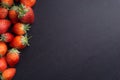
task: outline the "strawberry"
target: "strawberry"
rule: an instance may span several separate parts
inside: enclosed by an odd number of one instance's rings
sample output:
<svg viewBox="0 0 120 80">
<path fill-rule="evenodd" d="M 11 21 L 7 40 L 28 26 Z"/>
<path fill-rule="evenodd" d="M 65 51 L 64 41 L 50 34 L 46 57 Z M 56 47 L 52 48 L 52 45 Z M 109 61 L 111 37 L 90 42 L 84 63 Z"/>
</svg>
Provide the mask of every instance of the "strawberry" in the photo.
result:
<svg viewBox="0 0 120 80">
<path fill-rule="evenodd" d="M 19 61 L 19 56 L 20 58 L 19 53 L 20 53 L 17 49 L 13 48 L 14 49 L 9 50 L 6 56 L 6 60 L 10 67 L 14 67 Z"/>
<path fill-rule="evenodd" d="M 17 6 L 13 6 L 9 11 L 9 13 L 8 11 L 9 17 L 10 19 L 13 24 L 17 23 L 19 21 L 18 16 L 17 9 L 19 8 Z"/>
<path fill-rule="evenodd" d="M 29 47 L 28 40 L 27 36 L 15 36 L 15 38 L 11 41 L 10 46 L 14 48 L 21 49 L 25 48 L 28 44 Z"/>
<path fill-rule="evenodd" d="M 0 34 L 2 34 L 6 32 L 11 25 L 11 22 L 9 20 L 5 19 L 0 19 Z"/>
<path fill-rule="evenodd" d="M 10 7 L 14 4 L 14 0 L 1 0 L 1 3 L 3 6 Z"/>
<path fill-rule="evenodd" d="M 16 34 L 18 35 L 22 35 L 26 34 L 26 33 L 29 29 L 30 28 L 29 24 L 17 23 L 13 26 L 13 27 L 12 31 Z"/>
<path fill-rule="evenodd" d="M 0 19 L 2 19 L 6 18 L 8 13 L 8 9 L 4 8 L 5 7 L 0 7 Z"/>
<path fill-rule="evenodd" d="M 1 35 L 1 40 L 4 42 L 11 42 L 12 41 L 14 37 L 13 34 L 12 34 L 8 32 L 9 33 L 5 33 Z"/>
<path fill-rule="evenodd" d="M 30 7 L 33 7 L 35 5 L 36 1 L 37 0 L 20 0 L 20 3 Z"/>
<path fill-rule="evenodd" d="M 34 13 L 32 8 L 27 6 L 25 6 L 21 4 L 19 7 L 17 13 L 18 11 L 18 17 L 22 23 L 31 24 L 34 22 Z"/>
<path fill-rule="evenodd" d="M 0 72 L 2 72 L 7 68 L 7 64 L 5 59 L 6 58 L 2 57 L 0 59 Z"/>
<path fill-rule="evenodd" d="M 16 73 L 16 68 L 9 68 L 7 69 L 2 73 L 1 80 L 12 80 Z"/>
<path fill-rule="evenodd" d="M 7 47 L 6 43 L 0 41 L 0 56 L 4 56 L 6 53 L 8 48 Z"/>
</svg>

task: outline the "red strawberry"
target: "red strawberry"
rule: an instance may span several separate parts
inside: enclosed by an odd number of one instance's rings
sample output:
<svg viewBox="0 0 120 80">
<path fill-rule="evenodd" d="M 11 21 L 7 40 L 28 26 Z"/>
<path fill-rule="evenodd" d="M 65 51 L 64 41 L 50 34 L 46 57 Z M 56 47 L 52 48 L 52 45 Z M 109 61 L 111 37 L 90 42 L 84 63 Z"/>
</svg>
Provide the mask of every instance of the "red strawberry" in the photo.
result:
<svg viewBox="0 0 120 80">
<path fill-rule="evenodd" d="M 0 34 L 2 34 L 6 32 L 11 25 L 11 22 L 9 20 L 5 19 L 0 19 Z"/>
<path fill-rule="evenodd" d="M 0 41 L 0 57 L 5 55 L 8 49 L 6 43 Z"/>
<path fill-rule="evenodd" d="M 11 41 L 10 46 L 14 48 L 21 49 L 25 48 L 28 44 L 29 46 L 28 41 L 28 40 L 27 36 L 17 36 Z"/>
<path fill-rule="evenodd" d="M 14 4 L 14 0 L 1 0 L 1 3 L 3 6 L 10 7 Z"/>
<path fill-rule="evenodd" d="M 29 24 L 17 23 L 13 26 L 13 27 L 12 31 L 16 34 L 18 35 L 22 35 L 26 34 L 26 33 L 29 29 L 30 28 Z"/>
<path fill-rule="evenodd" d="M 32 7 L 35 5 L 36 1 L 37 0 L 20 0 L 21 4 L 23 4 L 27 6 Z"/>
<path fill-rule="evenodd" d="M 16 49 L 14 48 L 10 50 L 9 51 L 6 56 L 6 60 L 10 67 L 14 67 L 19 61 L 20 56 L 19 55 L 20 52 Z"/>
<path fill-rule="evenodd" d="M 12 23 L 14 24 L 18 22 L 19 21 L 17 11 L 18 7 L 17 6 L 13 6 L 9 11 L 9 17 Z"/>
<path fill-rule="evenodd" d="M 16 73 L 16 68 L 9 68 L 7 69 L 2 73 L 1 80 L 12 80 Z"/>
<path fill-rule="evenodd" d="M 2 72 L 7 68 L 7 64 L 5 59 L 6 58 L 2 57 L 0 59 L 0 72 Z"/>
<path fill-rule="evenodd" d="M 8 32 L 9 33 L 5 33 L 1 35 L 1 40 L 4 42 L 11 42 L 12 41 L 14 37 L 13 34 L 12 34 Z"/>
<path fill-rule="evenodd" d="M 4 8 L 5 7 L 0 7 L 0 19 L 2 19 L 6 18 L 8 13 L 8 9 Z"/>
<path fill-rule="evenodd" d="M 22 23 L 31 24 L 34 22 L 34 13 L 32 8 L 31 7 L 23 6 L 25 5 L 20 5 L 18 9 L 18 17 Z"/>
</svg>

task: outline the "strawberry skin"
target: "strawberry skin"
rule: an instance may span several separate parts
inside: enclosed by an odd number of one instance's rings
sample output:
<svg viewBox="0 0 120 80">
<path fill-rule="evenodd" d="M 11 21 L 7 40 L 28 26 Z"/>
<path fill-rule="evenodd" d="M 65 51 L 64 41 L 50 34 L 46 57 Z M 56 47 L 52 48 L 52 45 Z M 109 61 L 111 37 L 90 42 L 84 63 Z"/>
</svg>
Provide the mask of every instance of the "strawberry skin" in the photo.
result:
<svg viewBox="0 0 120 80">
<path fill-rule="evenodd" d="M 12 34 L 8 32 L 9 33 L 5 33 L 1 35 L 1 40 L 4 42 L 11 42 L 12 41 L 14 37 L 13 34 Z"/>
<path fill-rule="evenodd" d="M 14 48 L 10 50 L 9 51 L 6 56 L 6 60 L 10 67 L 14 67 L 19 61 L 20 58 L 19 55 L 20 52 L 16 49 Z"/>
<path fill-rule="evenodd" d="M 7 68 L 7 64 L 5 59 L 6 58 L 2 57 L 0 59 L 0 72 L 2 72 Z"/>
<path fill-rule="evenodd" d="M 0 41 L 0 57 L 5 55 L 8 49 L 6 43 Z"/>
<path fill-rule="evenodd" d="M 30 7 L 33 7 L 35 5 L 36 1 L 37 0 L 20 0 L 20 3 Z"/>
<path fill-rule="evenodd" d="M 3 19 L 7 17 L 8 11 L 6 8 L 0 7 L 0 19 Z"/>
<path fill-rule="evenodd" d="M 13 26 L 13 27 L 12 31 L 16 34 L 18 35 L 22 35 L 26 34 L 26 33 L 29 29 L 30 28 L 29 24 L 17 23 Z"/>
<path fill-rule="evenodd" d="M 5 70 L 2 74 L 1 80 L 12 80 L 16 73 L 16 68 L 9 68 Z"/>
<path fill-rule="evenodd" d="M 7 32 L 8 28 L 11 26 L 11 22 L 9 20 L 5 19 L 0 19 L 0 34 L 2 34 L 6 32 Z"/>
<path fill-rule="evenodd" d="M 25 48 L 28 44 L 29 47 L 28 40 L 27 36 L 17 36 L 11 41 L 10 46 L 14 48 L 21 49 Z"/>
<path fill-rule="evenodd" d="M 20 4 L 18 11 L 18 17 L 22 23 L 28 24 L 32 24 L 34 21 L 34 13 L 32 8 L 27 6 L 21 5 Z"/>
<path fill-rule="evenodd" d="M 16 6 L 14 6 L 9 10 L 8 15 L 10 19 L 13 24 L 17 23 L 19 21 L 18 16 L 17 9 L 19 8 Z"/>
</svg>

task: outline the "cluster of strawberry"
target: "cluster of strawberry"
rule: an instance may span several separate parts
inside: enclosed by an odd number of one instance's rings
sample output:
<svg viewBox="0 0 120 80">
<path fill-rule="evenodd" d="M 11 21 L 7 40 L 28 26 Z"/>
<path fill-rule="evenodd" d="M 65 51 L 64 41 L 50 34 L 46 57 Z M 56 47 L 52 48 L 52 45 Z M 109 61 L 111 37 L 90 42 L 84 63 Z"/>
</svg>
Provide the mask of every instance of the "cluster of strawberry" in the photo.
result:
<svg viewBox="0 0 120 80">
<path fill-rule="evenodd" d="M 27 31 L 30 29 L 30 25 L 34 22 L 34 13 L 32 7 L 35 5 L 36 1 L 37 0 L 0 0 L 0 80 L 12 80 L 16 73 L 16 69 L 15 67 L 18 62 L 19 62 L 20 57 L 19 53 L 20 53 L 19 49 L 20 50 L 24 48 L 29 45 L 28 43 L 28 39 L 29 39 L 27 35 Z"/>
</svg>

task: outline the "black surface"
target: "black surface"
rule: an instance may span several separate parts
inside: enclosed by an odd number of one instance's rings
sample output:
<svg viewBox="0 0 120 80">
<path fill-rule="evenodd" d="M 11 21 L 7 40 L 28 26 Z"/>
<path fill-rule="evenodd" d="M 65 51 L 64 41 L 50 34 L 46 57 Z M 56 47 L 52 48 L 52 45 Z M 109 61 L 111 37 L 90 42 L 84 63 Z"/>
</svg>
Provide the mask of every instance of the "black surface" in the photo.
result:
<svg viewBox="0 0 120 80">
<path fill-rule="evenodd" d="M 30 40 L 31 46 L 27 48 L 22 52 L 21 56 L 21 60 L 19 64 L 17 66 L 17 72 L 16 76 L 13 80 L 120 80 L 120 0 L 37 0 L 37 3 L 34 9 L 36 17 L 36 20 L 31 29 L 30 34 L 34 37 Z"/>
</svg>

